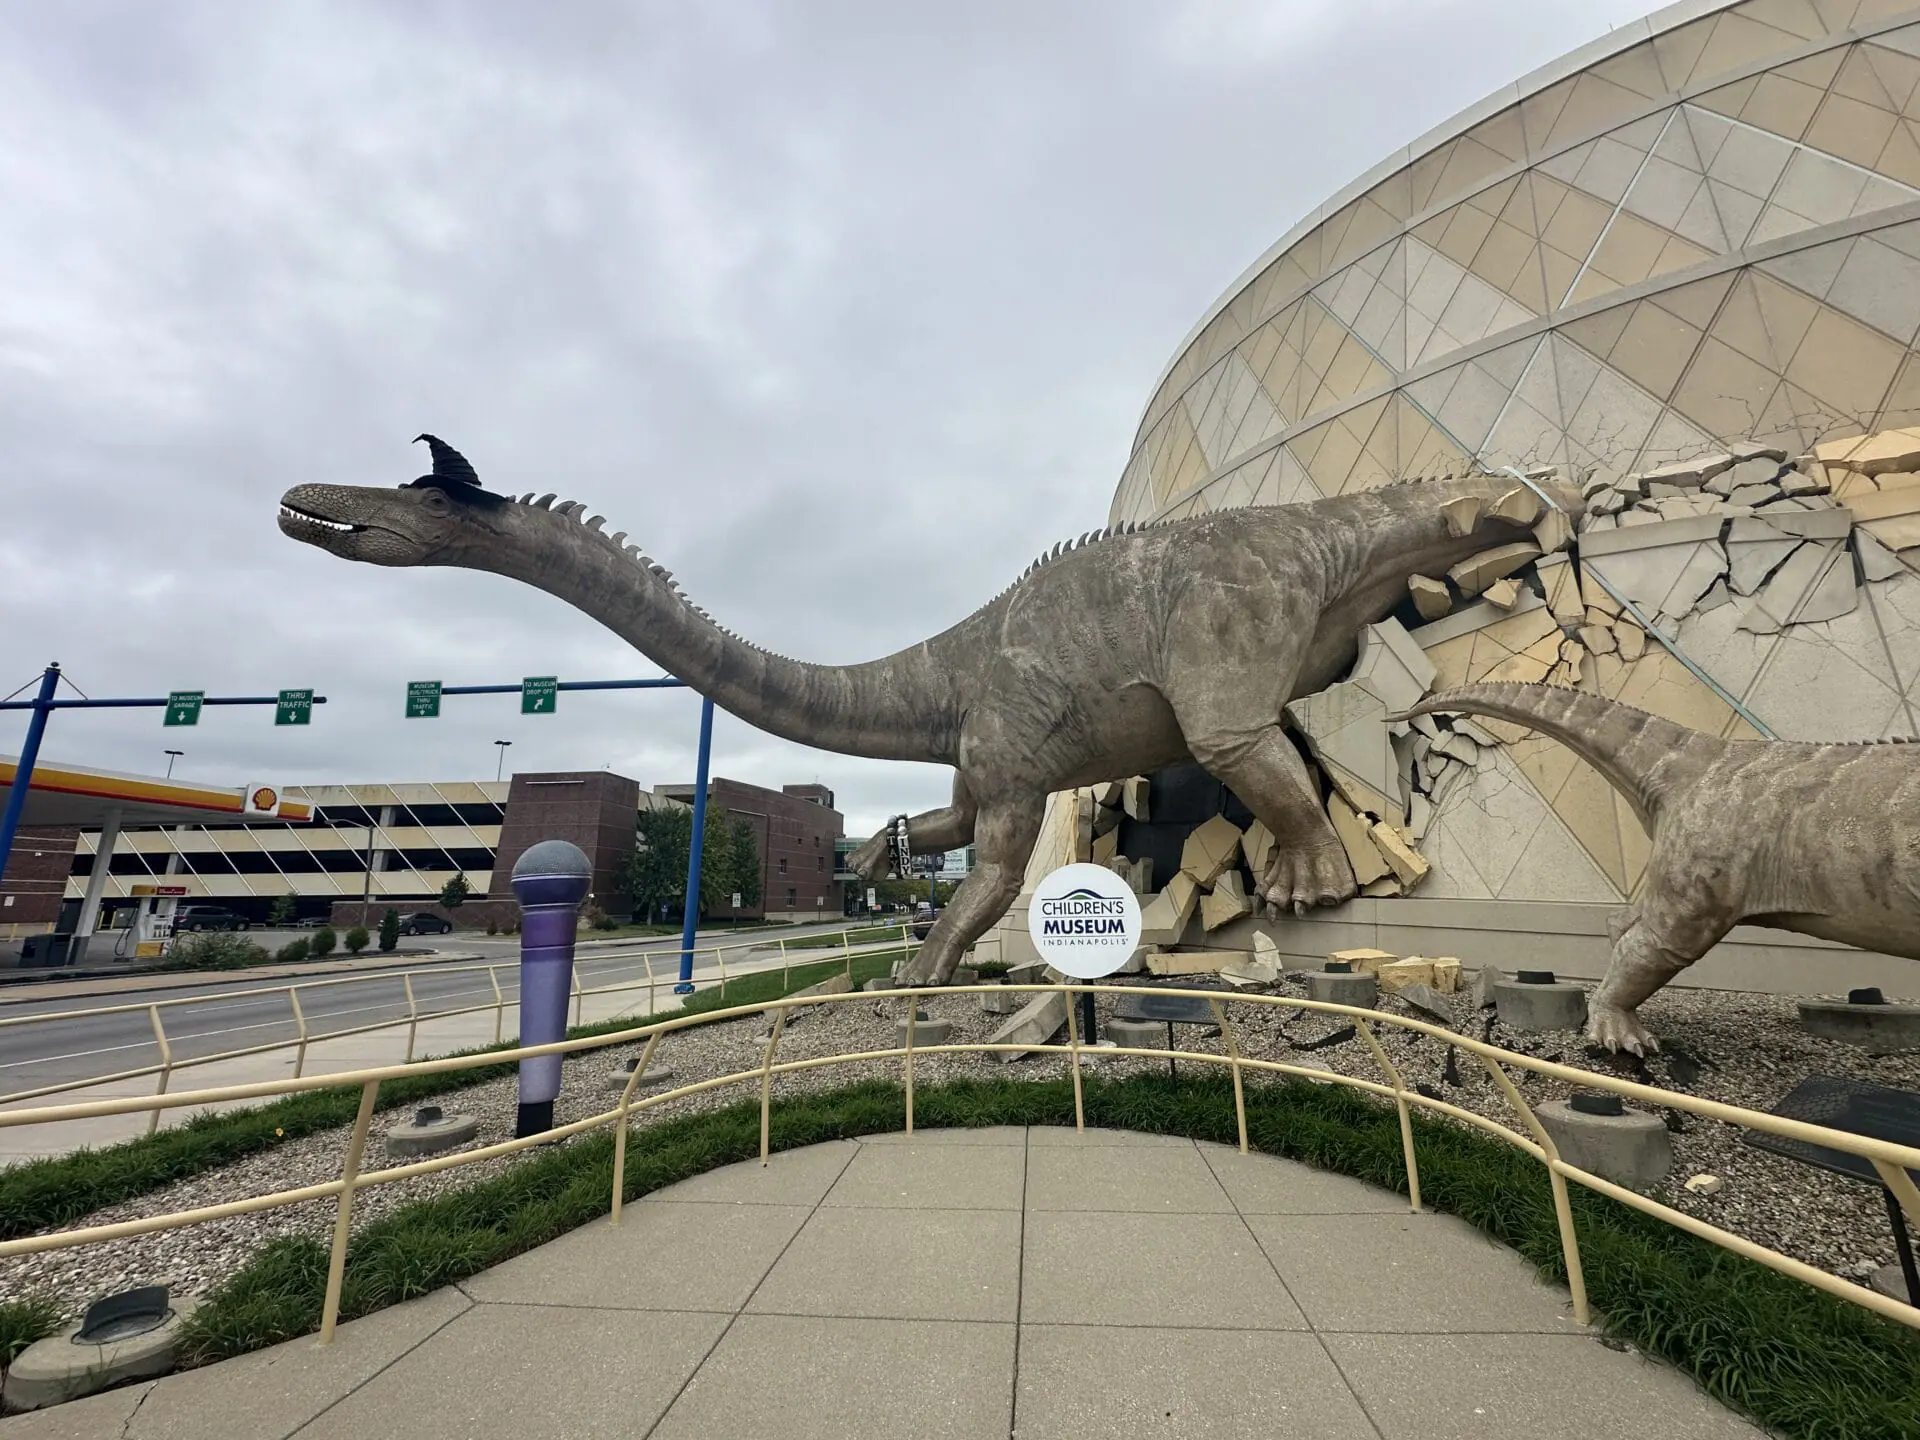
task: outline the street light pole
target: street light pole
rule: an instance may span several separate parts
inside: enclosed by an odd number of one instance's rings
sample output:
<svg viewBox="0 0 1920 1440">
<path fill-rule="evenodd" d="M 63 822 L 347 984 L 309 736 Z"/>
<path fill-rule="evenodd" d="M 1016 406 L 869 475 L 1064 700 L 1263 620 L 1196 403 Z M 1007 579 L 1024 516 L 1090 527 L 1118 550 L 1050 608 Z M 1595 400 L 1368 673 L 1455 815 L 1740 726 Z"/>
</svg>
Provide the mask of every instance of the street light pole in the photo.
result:
<svg viewBox="0 0 1920 1440">
<path fill-rule="evenodd" d="M 167 749 L 163 752 L 169 757 L 166 774 L 166 778 L 170 779 L 176 758 L 184 756 L 184 751 L 175 749 Z"/>
<path fill-rule="evenodd" d="M 502 779 L 505 749 L 511 746 L 512 742 L 508 740 L 495 740 L 494 744 L 497 748 L 498 757 L 496 771 L 496 781 Z"/>
</svg>

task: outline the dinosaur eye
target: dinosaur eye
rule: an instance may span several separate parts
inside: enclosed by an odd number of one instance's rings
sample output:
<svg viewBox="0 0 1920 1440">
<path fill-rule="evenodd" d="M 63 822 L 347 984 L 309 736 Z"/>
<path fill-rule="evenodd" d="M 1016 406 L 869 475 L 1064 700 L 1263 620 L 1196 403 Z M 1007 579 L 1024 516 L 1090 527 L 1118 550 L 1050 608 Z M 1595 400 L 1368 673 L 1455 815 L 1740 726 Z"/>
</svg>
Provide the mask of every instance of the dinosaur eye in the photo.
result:
<svg viewBox="0 0 1920 1440">
<path fill-rule="evenodd" d="M 450 508 L 450 502 L 444 492 L 430 488 L 423 491 L 422 503 L 429 512 L 436 514 L 447 514 Z"/>
</svg>

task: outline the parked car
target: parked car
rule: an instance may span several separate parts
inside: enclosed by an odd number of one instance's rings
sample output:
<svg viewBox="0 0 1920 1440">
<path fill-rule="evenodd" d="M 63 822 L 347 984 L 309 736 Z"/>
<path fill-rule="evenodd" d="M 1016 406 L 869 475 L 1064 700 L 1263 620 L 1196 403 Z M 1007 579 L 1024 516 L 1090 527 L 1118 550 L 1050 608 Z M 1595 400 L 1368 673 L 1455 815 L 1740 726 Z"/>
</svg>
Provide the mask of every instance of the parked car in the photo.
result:
<svg viewBox="0 0 1920 1440">
<path fill-rule="evenodd" d="M 935 925 L 937 917 L 931 906 L 925 902 L 921 902 L 916 906 L 913 924 L 913 934 L 916 939 L 925 940 Z"/>
<path fill-rule="evenodd" d="M 418 912 L 400 916 L 400 933 L 408 935 L 441 934 L 449 933 L 454 928 L 449 920 L 428 912 Z"/>
<path fill-rule="evenodd" d="M 175 914 L 174 927 L 176 933 L 189 933 L 205 931 L 244 931 L 250 929 L 250 920 L 227 908 L 213 905 L 191 905 L 180 908 Z"/>
<path fill-rule="evenodd" d="M 295 919 L 287 928 L 298 929 L 317 929 L 325 927 L 331 924 L 330 918 L 323 915 L 314 915 Z"/>
</svg>

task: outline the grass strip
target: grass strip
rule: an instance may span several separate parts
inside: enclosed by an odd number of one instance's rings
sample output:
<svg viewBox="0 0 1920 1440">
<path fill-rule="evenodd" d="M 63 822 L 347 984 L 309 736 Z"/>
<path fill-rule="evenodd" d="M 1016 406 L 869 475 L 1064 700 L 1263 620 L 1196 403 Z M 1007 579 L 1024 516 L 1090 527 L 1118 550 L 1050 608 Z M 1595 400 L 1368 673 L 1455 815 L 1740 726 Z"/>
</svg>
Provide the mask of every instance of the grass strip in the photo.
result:
<svg viewBox="0 0 1920 1440">
<path fill-rule="evenodd" d="M 16 1356 L 37 1340 L 56 1333 L 64 1321 L 58 1306 L 43 1298 L 0 1301 L 0 1370 L 4 1370 Z"/>
<path fill-rule="evenodd" d="M 1676 1365 L 1716 1397 L 1782 1436 L 1869 1440 L 1920 1435 L 1920 1337 L 1906 1329 L 1576 1186 L 1573 1194 L 1589 1295 L 1609 1337 Z M 472 1275 L 606 1213 L 613 1140 L 602 1134 L 526 1161 L 494 1179 L 405 1207 L 355 1234 L 347 1258 L 343 1318 L 363 1315 Z M 1547 1177 L 1541 1165 L 1501 1142 L 1415 1114 L 1414 1125 L 1424 1201 L 1461 1217 L 1521 1253 L 1545 1276 L 1565 1282 L 1558 1233 Z M 1396 1112 L 1370 1097 L 1291 1079 L 1247 1087 L 1249 1145 L 1406 1193 Z M 213 1293 L 188 1323 L 183 1352 L 196 1362 L 212 1361 L 304 1335 L 318 1328 L 328 1252 L 317 1240 L 285 1239 L 266 1245 L 240 1273 Z M 1158 1074 L 1085 1081 L 1088 1124 L 1235 1143 L 1232 1089 L 1224 1077 L 1169 1079 Z M 750 1100 L 713 1112 L 680 1117 L 633 1133 L 623 1184 L 629 1199 L 758 1153 L 758 1105 Z M 915 1090 L 919 1128 L 1074 1123 L 1071 1083 L 994 1078 L 928 1085 Z M 899 1086 L 876 1081 L 778 1101 L 771 1112 L 771 1144 L 776 1151 L 903 1128 L 905 1099 Z"/>
<path fill-rule="evenodd" d="M 129 1200 L 274 1147 L 354 1120 L 359 1100 L 359 1086 L 342 1086 L 300 1093 L 243 1110 L 198 1113 L 185 1123 L 136 1139 L 0 1168 L 0 1241 L 63 1227 L 98 1209 Z M 624 1018 L 569 1029 L 568 1038 L 585 1038 L 632 1028 L 639 1024 L 772 1000 L 845 972 L 845 961 L 824 961 L 730 978 L 725 985 L 694 992 L 680 1005 L 642 1019 Z M 383 1112 L 511 1075 L 515 1064 L 507 1062 L 462 1071 L 389 1080 L 380 1087 L 379 1106 Z M 888 972 L 905 951 L 855 957 L 852 968 L 855 985 Z M 479 1056 L 515 1047 L 508 1043 L 454 1053 Z"/>
</svg>

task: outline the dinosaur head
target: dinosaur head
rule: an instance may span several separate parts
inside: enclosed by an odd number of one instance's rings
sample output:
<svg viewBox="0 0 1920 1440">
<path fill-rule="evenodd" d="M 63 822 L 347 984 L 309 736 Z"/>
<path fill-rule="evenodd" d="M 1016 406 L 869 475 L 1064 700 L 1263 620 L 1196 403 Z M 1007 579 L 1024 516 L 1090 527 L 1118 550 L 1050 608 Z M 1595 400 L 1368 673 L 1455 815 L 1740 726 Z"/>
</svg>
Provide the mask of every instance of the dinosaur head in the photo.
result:
<svg viewBox="0 0 1920 1440">
<path fill-rule="evenodd" d="M 282 533 L 346 559 L 391 566 L 461 565 L 499 539 L 509 501 L 470 486 L 455 487 L 417 481 L 397 489 L 305 483 L 288 490 L 280 502 L 278 521 Z"/>
</svg>

